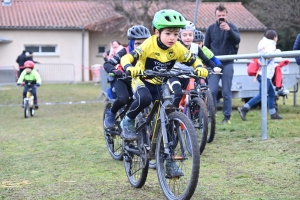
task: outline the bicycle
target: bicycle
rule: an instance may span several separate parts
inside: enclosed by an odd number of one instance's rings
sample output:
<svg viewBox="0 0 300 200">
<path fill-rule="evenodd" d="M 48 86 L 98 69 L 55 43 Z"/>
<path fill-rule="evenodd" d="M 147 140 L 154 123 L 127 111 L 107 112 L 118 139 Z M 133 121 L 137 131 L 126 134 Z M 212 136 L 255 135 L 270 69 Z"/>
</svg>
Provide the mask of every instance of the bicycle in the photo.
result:
<svg viewBox="0 0 300 200">
<path fill-rule="evenodd" d="M 123 160 L 123 153 L 122 140 L 120 136 L 122 131 L 121 130 L 120 124 L 123 118 L 125 117 L 126 113 L 129 109 L 132 102 L 132 100 L 126 105 L 117 112 L 115 119 L 115 126 L 110 128 L 106 128 L 104 125 L 105 115 L 107 111 L 111 108 L 115 100 L 113 99 L 109 99 L 105 106 L 103 114 L 103 120 L 104 136 L 107 148 L 109 153 L 113 159 L 118 160 Z M 132 78 L 125 75 L 127 74 L 123 74 L 121 78 L 120 76 L 119 79 L 124 79 Z M 109 76 L 114 76 L 114 74 L 110 73 Z"/>
<path fill-rule="evenodd" d="M 203 99 L 204 102 L 207 107 L 208 119 L 208 126 L 207 143 L 211 143 L 214 139 L 215 135 L 216 123 L 216 117 L 215 112 L 216 114 L 213 98 L 209 88 L 206 82 L 206 79 L 202 78 L 201 78 L 197 81 L 197 85 L 196 87 L 201 99 Z"/>
<path fill-rule="evenodd" d="M 199 149 L 200 151 L 200 155 L 202 154 L 205 148 L 207 142 L 208 128 L 208 114 L 206 105 L 202 98 L 200 98 L 200 96 L 197 90 L 195 85 L 197 81 L 201 77 L 197 77 L 193 72 L 189 71 L 185 71 L 185 76 L 190 77 L 190 79 L 189 83 L 186 88 L 183 92 L 184 92 L 183 96 L 179 104 L 179 107 L 182 112 L 185 113 L 192 122 L 196 130 L 198 142 L 200 147 Z"/>
<path fill-rule="evenodd" d="M 35 113 L 34 100 L 34 98 L 32 94 L 32 87 L 33 87 L 35 86 L 30 84 L 32 83 L 24 83 L 29 86 L 30 86 L 26 94 L 26 96 L 23 100 L 24 108 L 24 117 L 27 118 L 28 118 L 29 114 L 29 112 L 32 117 L 33 117 Z"/>
<path fill-rule="evenodd" d="M 180 75 L 180 72 L 175 72 L 162 70 L 158 71 L 153 71 L 145 70 L 143 77 L 149 79 L 156 77 L 162 79 L 162 98 L 155 101 L 151 110 L 146 116 L 141 113 L 137 116 L 136 125 L 137 140 L 130 142 L 123 140 L 124 157 L 123 161 L 126 174 L 131 185 L 136 188 L 142 187 L 146 180 L 149 167 L 149 160 L 156 159 L 156 169 L 159 183 L 164 195 L 169 199 L 188 199 L 192 197 L 197 186 L 200 169 L 200 161 L 199 146 L 197 142 L 196 134 L 193 125 L 186 115 L 181 112 L 178 112 L 171 102 L 171 97 L 169 87 L 166 82 L 171 77 Z M 166 173 L 165 164 L 175 161 L 183 172 L 185 176 L 171 177 Z M 148 137 L 147 132 L 151 128 L 150 137 Z"/>
<path fill-rule="evenodd" d="M 105 115 L 108 109 L 109 110 L 110 110 L 115 100 L 116 99 L 109 99 L 105 106 L 103 114 L 103 120 L 104 136 L 107 148 L 109 153 L 114 160 L 119 160 L 119 161 L 123 160 L 123 153 L 122 140 L 120 136 L 122 132 L 120 124 L 130 107 L 132 102 L 133 102 L 133 98 L 131 98 L 130 102 L 119 110 L 118 111 L 115 118 L 115 123 L 114 127 L 106 128 L 104 125 Z M 121 77 L 118 77 L 118 79 L 124 79 L 122 80 L 130 79 L 132 78 L 124 73 Z M 148 113 L 148 108 L 144 109 L 144 113 Z M 115 76 L 114 74 L 110 73 L 109 76 Z M 155 163 L 154 165 L 151 165 L 151 167 L 155 167 Z"/>
</svg>

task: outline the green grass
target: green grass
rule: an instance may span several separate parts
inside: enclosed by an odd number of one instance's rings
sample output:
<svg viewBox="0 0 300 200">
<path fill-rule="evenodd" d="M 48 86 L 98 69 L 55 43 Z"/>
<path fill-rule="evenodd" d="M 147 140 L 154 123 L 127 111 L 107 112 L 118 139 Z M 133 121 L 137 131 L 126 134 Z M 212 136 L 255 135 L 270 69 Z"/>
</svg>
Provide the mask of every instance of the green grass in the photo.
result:
<svg viewBox="0 0 300 200">
<path fill-rule="evenodd" d="M 45 102 L 61 102 L 95 100 L 100 93 L 100 88 L 92 84 L 60 85 L 44 85 L 38 89 L 40 107 L 35 116 L 25 120 L 21 106 L 0 106 L 0 199 L 164 199 L 157 180 L 156 171 L 150 169 L 148 178 L 144 187 L 140 189 L 135 189 L 130 186 L 124 171 L 123 162 L 113 160 L 109 155 L 103 138 L 102 117 L 103 103 L 97 103 L 69 105 L 44 105 Z M 248 121 L 242 122 L 235 108 L 231 121 L 232 125 L 217 125 L 217 133 L 214 141 L 207 146 L 201 158 L 201 166 L 199 183 L 193 199 L 247 199 L 252 200 L 283 199 L 287 200 L 300 198 L 300 135 L 299 131 L 300 107 L 292 107 L 292 94 L 287 101 L 287 105 L 282 105 L 282 101 L 279 101 L 279 110 L 284 119 L 280 121 L 268 120 L 268 140 L 261 141 L 261 117 L 260 110 L 251 110 L 247 116 Z M 0 89 L 0 104 L 20 104 L 22 88 L 8 86 Z M 235 98 L 234 107 L 239 106 L 244 103 Z M 217 114 L 217 122 L 222 121 L 222 111 Z"/>
</svg>

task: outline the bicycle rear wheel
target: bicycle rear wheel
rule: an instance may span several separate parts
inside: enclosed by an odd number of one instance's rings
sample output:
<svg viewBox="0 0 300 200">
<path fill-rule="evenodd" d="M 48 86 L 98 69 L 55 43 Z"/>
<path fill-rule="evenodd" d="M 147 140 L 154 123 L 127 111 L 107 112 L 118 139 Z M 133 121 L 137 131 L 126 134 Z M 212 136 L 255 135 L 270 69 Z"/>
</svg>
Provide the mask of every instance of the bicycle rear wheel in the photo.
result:
<svg viewBox="0 0 300 200">
<path fill-rule="evenodd" d="M 127 142 L 123 141 L 124 155 L 124 159 L 123 159 L 125 171 L 127 176 L 128 180 L 133 187 L 137 188 L 141 188 L 145 183 L 147 178 L 149 166 L 148 151 L 145 145 L 147 145 L 147 137 L 145 129 L 142 129 L 138 135 L 138 139 L 132 142 Z M 136 127 L 142 123 L 143 122 L 141 114 L 139 114 L 137 118 L 138 123 L 137 123 Z"/>
<path fill-rule="evenodd" d="M 160 127 L 160 131 L 158 135 L 156 149 L 157 176 L 162 190 L 167 199 L 190 199 L 194 193 L 197 186 L 200 170 L 200 161 L 199 146 L 197 142 L 196 134 L 193 125 L 186 115 L 180 112 L 174 112 L 168 115 L 168 124 L 166 124 L 166 128 L 170 145 L 169 146 L 171 157 L 170 159 L 165 153 L 162 130 L 163 127 Z M 176 162 L 176 163 L 185 175 L 179 177 L 171 178 L 166 174 L 166 160 Z"/>
<path fill-rule="evenodd" d="M 211 90 L 205 90 L 203 93 L 203 99 L 207 107 L 208 115 L 208 129 L 207 142 L 210 143 L 214 140 L 215 134 L 216 118 L 215 113 L 215 109 L 212 95 L 210 91 Z"/>
<path fill-rule="evenodd" d="M 195 128 L 199 145 L 200 147 L 200 155 L 202 154 L 205 148 L 207 142 L 208 126 L 208 115 L 206 105 L 202 99 L 200 98 L 193 98 L 190 102 L 189 107 L 189 111 L 187 112 L 190 112 L 188 116 L 190 116 L 192 122 Z"/>
<path fill-rule="evenodd" d="M 118 124 L 114 127 L 109 129 L 105 128 L 104 124 L 105 116 L 106 112 L 112 107 L 113 102 L 108 102 L 105 106 L 103 114 L 103 120 L 104 136 L 107 148 L 109 153 L 113 159 L 122 161 L 123 157 L 122 139 L 120 136 L 121 132 L 119 129 L 119 124 L 121 119 L 116 120 L 116 124 Z"/>
</svg>

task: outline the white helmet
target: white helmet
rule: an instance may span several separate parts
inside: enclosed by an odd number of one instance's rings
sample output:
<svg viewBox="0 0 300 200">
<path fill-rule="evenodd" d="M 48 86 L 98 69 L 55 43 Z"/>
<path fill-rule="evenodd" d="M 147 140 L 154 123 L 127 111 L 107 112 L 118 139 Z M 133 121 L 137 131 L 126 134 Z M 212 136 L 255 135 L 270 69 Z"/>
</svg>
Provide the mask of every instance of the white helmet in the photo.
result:
<svg viewBox="0 0 300 200">
<path fill-rule="evenodd" d="M 196 29 L 194 24 L 190 21 L 186 21 L 186 26 L 185 27 L 180 29 L 180 31 L 186 30 L 190 30 L 194 31 Z"/>
</svg>

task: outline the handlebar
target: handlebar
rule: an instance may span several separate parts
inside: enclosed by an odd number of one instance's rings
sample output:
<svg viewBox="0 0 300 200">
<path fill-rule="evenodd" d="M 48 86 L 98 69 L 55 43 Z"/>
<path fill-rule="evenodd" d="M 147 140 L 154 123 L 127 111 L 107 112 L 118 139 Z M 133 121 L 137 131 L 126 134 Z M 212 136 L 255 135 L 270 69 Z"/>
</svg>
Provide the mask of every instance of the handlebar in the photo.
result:
<svg viewBox="0 0 300 200">
<path fill-rule="evenodd" d="M 189 70 L 182 70 L 178 69 L 180 70 L 168 70 L 170 71 L 164 70 L 158 71 L 146 70 L 144 71 L 144 75 L 142 75 L 147 77 L 145 78 L 152 78 L 156 77 L 169 78 L 182 75 L 186 75 L 192 77 L 196 77 L 196 76 L 193 71 Z"/>
<path fill-rule="evenodd" d="M 39 84 L 35 83 L 25 82 L 23 82 L 20 84 L 17 83 L 18 86 L 23 86 L 27 85 L 28 86 L 38 86 L 36 87 L 41 86 Z"/>
</svg>

